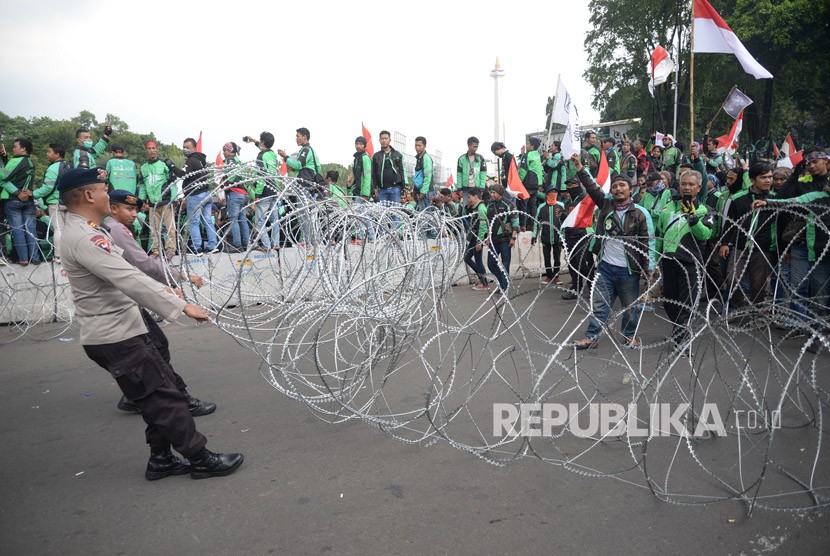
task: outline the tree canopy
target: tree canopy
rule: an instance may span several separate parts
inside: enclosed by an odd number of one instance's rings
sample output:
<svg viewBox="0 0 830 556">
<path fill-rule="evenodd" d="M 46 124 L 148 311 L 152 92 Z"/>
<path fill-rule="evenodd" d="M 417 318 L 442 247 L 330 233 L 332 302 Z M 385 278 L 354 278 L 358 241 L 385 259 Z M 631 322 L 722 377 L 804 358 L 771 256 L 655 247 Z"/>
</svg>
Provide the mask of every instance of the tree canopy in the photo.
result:
<svg viewBox="0 0 830 556">
<path fill-rule="evenodd" d="M 825 92 L 830 73 L 830 7 L 828 3 L 803 0 L 710 0 L 712 5 L 730 26 L 753 56 L 774 75 L 773 79 L 757 80 L 745 73 L 734 56 L 723 54 L 695 54 L 694 79 L 694 124 L 696 137 L 700 137 L 706 124 L 714 116 L 734 84 L 755 101 L 745 112 L 743 142 L 752 142 L 771 136 L 779 140 L 789 132 L 800 142 L 825 144 L 830 132 L 830 97 Z M 643 118 L 640 134 L 657 128 L 663 131 L 671 129 L 674 106 L 674 78 L 657 88 L 655 100 L 648 92 L 648 67 L 651 53 L 658 44 L 664 46 L 675 61 L 678 38 L 680 43 L 680 85 L 678 91 L 678 135 L 688 139 L 690 121 L 689 98 L 690 85 L 691 1 L 667 2 L 661 0 L 592 0 L 589 7 L 592 29 L 586 36 L 589 66 L 584 75 L 595 89 L 593 106 L 601 111 L 603 119 Z M 728 116 L 720 115 L 713 125 L 712 135 L 720 135 L 727 131 L 732 122 Z"/>
<path fill-rule="evenodd" d="M 146 159 L 144 143 L 149 140 L 157 141 L 153 132 L 141 133 L 131 132 L 126 122 L 114 115 L 108 113 L 103 121 L 99 121 L 94 113 L 82 110 L 79 115 L 69 120 L 56 120 L 46 117 L 35 117 L 28 119 L 19 116 L 13 118 L 0 111 L 0 140 L 6 145 L 7 151 L 11 152 L 11 144 L 17 138 L 21 137 L 31 139 L 35 147 L 31 157 L 35 167 L 35 183 L 39 185 L 49 164 L 46 158 L 46 149 L 51 142 L 61 144 L 66 150 L 66 159 L 71 163 L 73 151 L 76 147 L 75 131 L 80 128 L 88 129 L 96 141 L 103 133 L 104 124 L 108 123 L 113 126 L 113 135 L 110 145 L 117 143 L 125 147 L 125 157 L 142 164 Z M 159 142 L 159 158 L 170 158 L 178 165 L 184 165 L 184 156 L 180 148 L 174 144 L 166 145 Z M 104 167 L 111 156 L 108 151 L 96 159 L 98 165 Z"/>
</svg>

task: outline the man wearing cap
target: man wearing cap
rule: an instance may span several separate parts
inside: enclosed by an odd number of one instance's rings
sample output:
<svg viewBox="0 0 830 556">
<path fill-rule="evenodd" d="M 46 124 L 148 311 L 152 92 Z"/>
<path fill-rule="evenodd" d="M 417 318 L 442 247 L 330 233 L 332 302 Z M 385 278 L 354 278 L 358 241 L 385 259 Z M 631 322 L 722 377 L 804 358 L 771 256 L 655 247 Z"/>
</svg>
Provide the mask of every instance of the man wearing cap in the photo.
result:
<svg viewBox="0 0 830 556">
<path fill-rule="evenodd" d="M 640 197 L 638 204 L 647 210 L 655 221 L 664 207 L 671 201 L 672 193 L 671 189 L 663 181 L 662 177 L 659 173 L 655 172 L 648 176 L 646 182 L 647 188 Z"/>
<path fill-rule="evenodd" d="M 514 206 L 503 198 L 505 189 L 501 184 L 493 184 L 488 187 L 490 194 L 490 201 L 487 206 L 487 212 L 489 232 L 487 243 L 488 249 L 488 269 L 496 278 L 503 293 L 507 291 L 511 261 L 512 249 L 515 244 L 519 231 L 519 218 Z"/>
<path fill-rule="evenodd" d="M 124 190 L 116 189 L 109 193 L 110 203 L 110 213 L 101 226 L 109 232 L 115 244 L 123 250 L 122 256 L 129 263 L 144 273 L 162 284 L 177 287 L 177 282 L 188 281 L 198 287 L 203 285 L 203 279 L 196 274 L 188 276 L 179 270 L 172 270 L 169 278 L 161 259 L 148 256 L 140 247 L 130 229 L 135 222 L 138 208 L 142 203 L 137 197 Z M 188 408 L 194 417 L 211 414 L 216 408 L 216 404 L 209 402 L 204 402 L 193 397 L 187 391 L 185 382 L 173 369 L 170 361 L 169 342 L 161 329 L 145 309 L 140 308 L 143 321 L 154 344 L 170 368 L 176 386 L 187 400 Z M 116 406 L 123 411 L 140 413 L 139 405 L 123 396 Z"/>
<path fill-rule="evenodd" d="M 73 157 L 73 168 L 96 168 L 95 156 L 103 154 L 112 134 L 112 126 L 108 123 L 104 129 L 103 137 L 93 144 L 92 138 L 88 129 L 84 128 L 80 128 L 76 130 L 76 137 L 77 147 L 74 152 Z"/>
<path fill-rule="evenodd" d="M 155 141 L 150 140 L 145 143 L 145 150 L 149 161 L 141 165 L 138 196 L 140 200 L 150 203 L 149 214 L 149 223 L 152 236 L 152 255 L 158 257 L 163 245 L 164 253 L 168 259 L 175 255 L 176 249 L 176 232 L 173 207 L 171 203 L 175 200 L 178 193 L 175 183 L 175 175 L 169 170 L 175 166 L 170 159 L 160 160 L 158 146 Z"/>
<path fill-rule="evenodd" d="M 206 448 L 206 438 L 197 431 L 185 397 L 176 386 L 169 366 L 150 337 L 139 306 L 148 308 L 171 321 L 182 313 L 198 322 L 208 322 L 209 317 L 204 309 L 179 299 L 173 291 L 144 274 L 124 260 L 122 249 L 113 243 L 112 237 L 100 224 L 110 212 L 110 201 L 106 186 L 95 169 L 74 169 L 64 175 L 59 185 L 61 200 L 68 209 L 62 243 L 62 261 L 70 286 L 80 327 L 81 343 L 88 357 L 111 374 L 126 397 L 135 401 L 147 425 L 145 437 L 152 451 L 145 474 L 148 481 L 189 472 L 194 479 L 231 474 L 242 464 L 242 454 L 215 454 Z M 182 460 L 172 455 L 171 446 L 191 461 Z"/>
<path fill-rule="evenodd" d="M 627 347 L 635 348 L 642 345 L 636 335 L 640 319 L 639 286 L 641 275 L 650 281 L 656 265 L 656 249 L 653 223 L 648 211 L 633 203 L 631 197 L 632 185 L 627 176 L 615 173 L 611 177 L 611 192 L 607 196 L 579 163 L 579 156 L 575 154 L 572 158 L 577 166 L 577 176 L 598 208 L 596 233 L 589 248 L 596 254 L 598 262 L 596 281 L 592 290 L 592 310 L 589 324 L 584 338 L 575 342 L 576 349 L 597 348 L 599 335 L 618 296 L 624 311 L 621 323 L 621 330 Z"/>
<path fill-rule="evenodd" d="M 593 256 L 587 248 L 593 233 L 590 222 L 582 224 L 576 221 L 576 225 L 568 226 L 562 228 L 565 242 L 568 267 L 571 280 L 571 289 L 562 294 L 561 298 L 565 300 L 575 300 L 581 293 L 585 283 L 593 280 L 594 270 Z M 573 210 L 578 210 L 579 203 L 588 196 L 581 184 L 578 177 L 574 176 L 566 181 L 567 201 L 565 205 L 565 215 L 569 214 Z"/>
<path fill-rule="evenodd" d="M 486 187 L 487 173 L 486 162 L 482 155 L 476 153 L 479 146 L 479 139 L 474 136 L 470 136 L 467 141 L 468 150 L 458 158 L 456 180 L 457 188 L 461 191 L 464 205 L 468 205 L 467 193 L 467 189 L 471 187 L 477 187 L 482 188 Z"/>
<path fill-rule="evenodd" d="M 537 239 L 541 238 L 546 277 L 545 282 L 559 284 L 559 278 L 562 238 L 560 228 L 566 214 L 564 204 L 557 200 L 559 189 L 552 184 L 547 187 L 545 202 L 538 207 L 534 224 L 531 245 L 535 245 Z M 553 254 L 553 260 L 550 259 Z"/>
<path fill-rule="evenodd" d="M 135 163 L 131 160 L 125 158 L 124 146 L 115 142 L 111 147 L 112 157 L 106 164 L 107 180 L 110 190 L 122 189 L 136 196 L 137 186 L 137 168 Z"/>
</svg>

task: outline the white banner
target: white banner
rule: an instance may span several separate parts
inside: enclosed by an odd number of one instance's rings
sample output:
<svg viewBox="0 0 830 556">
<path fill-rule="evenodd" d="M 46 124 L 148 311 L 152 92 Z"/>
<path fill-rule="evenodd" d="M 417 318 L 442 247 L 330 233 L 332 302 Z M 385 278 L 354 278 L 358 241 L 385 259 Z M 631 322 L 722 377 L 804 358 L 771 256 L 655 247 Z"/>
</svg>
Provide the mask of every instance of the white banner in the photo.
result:
<svg viewBox="0 0 830 556">
<path fill-rule="evenodd" d="M 555 123 L 566 124 L 566 129 L 561 142 L 561 151 L 564 158 L 568 159 L 572 154 L 580 152 L 581 146 L 580 129 L 579 125 L 578 112 L 572 101 L 571 97 L 564 85 L 560 80 L 558 85 L 553 112 L 552 121 Z"/>
</svg>

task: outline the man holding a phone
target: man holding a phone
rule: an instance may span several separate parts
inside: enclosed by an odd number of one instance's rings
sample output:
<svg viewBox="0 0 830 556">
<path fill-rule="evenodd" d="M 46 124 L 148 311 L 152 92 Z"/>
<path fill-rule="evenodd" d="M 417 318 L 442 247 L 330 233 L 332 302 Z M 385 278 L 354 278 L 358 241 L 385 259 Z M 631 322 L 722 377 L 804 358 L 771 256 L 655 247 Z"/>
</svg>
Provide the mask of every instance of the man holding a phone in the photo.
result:
<svg viewBox="0 0 830 556">
<path fill-rule="evenodd" d="M 659 253 L 663 285 L 664 308 L 673 325 L 671 337 L 676 347 L 681 347 L 687 339 L 692 307 L 697 305 L 700 290 L 699 285 L 701 277 L 705 275 L 703 271 L 706 254 L 706 243 L 712 235 L 713 221 L 706 205 L 698 202 L 698 195 L 703 185 L 703 177 L 697 170 L 691 170 L 682 174 L 679 190 L 668 204 L 660 211 L 656 223 L 656 244 Z M 680 356 L 685 357 L 689 356 L 689 350 L 681 350 Z"/>
</svg>

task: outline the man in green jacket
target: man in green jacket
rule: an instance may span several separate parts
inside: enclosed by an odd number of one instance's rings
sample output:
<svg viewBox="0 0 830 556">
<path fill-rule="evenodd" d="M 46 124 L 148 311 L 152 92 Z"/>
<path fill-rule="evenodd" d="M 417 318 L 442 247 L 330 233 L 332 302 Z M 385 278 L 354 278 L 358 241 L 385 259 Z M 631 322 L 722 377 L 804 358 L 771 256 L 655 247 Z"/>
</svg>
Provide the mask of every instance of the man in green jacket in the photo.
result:
<svg viewBox="0 0 830 556">
<path fill-rule="evenodd" d="M 126 159 L 123 145 L 115 143 L 111 146 L 112 157 L 107 163 L 106 167 L 107 177 L 107 183 L 111 190 L 123 190 L 127 191 L 132 195 L 136 195 L 137 187 L 137 169 L 136 165 L 132 160 Z"/>
<path fill-rule="evenodd" d="M 32 196 L 46 206 L 50 224 L 52 229 L 53 255 L 54 260 L 60 260 L 59 251 L 63 216 L 59 212 L 59 195 L 57 184 L 59 180 L 70 168 L 68 163 L 64 160 L 65 154 L 65 148 L 59 143 L 50 143 L 47 149 L 46 157 L 50 164 L 45 173 L 43 184 L 33 192 Z"/>
<path fill-rule="evenodd" d="M 352 170 L 347 179 L 347 184 L 351 187 L 351 191 L 356 207 L 356 213 L 361 214 L 369 208 L 368 204 L 373 194 L 372 187 L 372 160 L 366 151 L 367 141 L 365 137 L 359 135 L 355 140 L 355 151 Z M 354 232 L 355 239 L 362 239 L 375 240 L 374 230 L 369 219 L 361 219 Z"/>
<path fill-rule="evenodd" d="M 707 205 L 698 201 L 703 178 L 695 169 L 681 175 L 679 187 L 679 199 L 673 199 L 660 211 L 656 220 L 656 243 L 660 258 L 663 287 L 664 307 L 673 326 L 671 336 L 676 348 L 682 348 L 688 337 L 692 308 L 697 306 L 700 280 L 708 251 L 705 243 L 712 237 L 713 220 L 708 213 Z M 682 349 L 679 355 L 687 358 L 691 352 L 687 349 Z"/>
<path fill-rule="evenodd" d="M 84 128 L 80 128 L 76 130 L 76 137 L 77 147 L 74 152 L 73 157 L 73 168 L 97 168 L 95 156 L 103 154 L 110 139 L 112 132 L 112 126 L 108 123 L 105 127 L 103 137 L 93 144 L 92 138 L 88 129 Z"/>
<path fill-rule="evenodd" d="M 11 159 L 8 158 L 4 145 L 0 144 L 0 158 L 2 162 L 0 169 L 0 186 L 3 190 L 0 198 L 5 200 L 5 211 L 20 266 L 26 266 L 30 264 L 40 264 L 41 260 L 37 244 L 35 210 L 35 204 L 32 198 L 32 185 L 34 178 L 34 166 L 30 159 L 33 146 L 31 140 L 24 138 L 17 138 L 14 142 Z"/>
<path fill-rule="evenodd" d="M 159 257 L 160 246 L 164 246 L 165 255 L 170 258 L 176 253 L 176 230 L 172 203 L 176 198 L 178 193 L 177 188 L 174 184 L 176 177 L 170 170 L 174 163 L 170 159 L 160 160 L 158 156 L 158 144 L 153 141 L 146 141 L 145 150 L 149 160 L 141 166 L 141 178 L 138 195 L 139 199 L 150 204 L 149 213 L 149 223 L 152 236 L 152 256 Z"/>
<path fill-rule="evenodd" d="M 477 154 L 477 150 L 479 146 L 479 138 L 472 136 L 467 139 L 468 150 L 458 158 L 457 165 L 457 173 L 456 180 L 457 188 L 461 191 L 464 206 L 468 205 L 467 193 L 467 189 L 471 187 L 486 188 L 486 183 L 487 173 L 486 162 L 482 155 Z"/>
<path fill-rule="evenodd" d="M 544 186 L 544 176 L 539 149 L 541 142 L 538 138 L 532 137 L 527 140 L 525 152 L 520 155 L 518 169 L 519 178 L 530 196 L 528 199 L 517 199 L 516 207 L 522 214 L 520 220 L 520 231 L 524 232 L 533 228 L 532 220 L 535 216 L 537 204 L 537 195 L 539 188 Z"/>
<path fill-rule="evenodd" d="M 417 210 L 421 211 L 426 209 L 429 206 L 431 197 L 436 193 L 432 188 L 433 168 L 433 162 L 430 156 L 426 151 L 426 147 L 427 141 L 425 137 L 421 136 L 415 138 L 415 147 L 416 153 L 413 180 L 414 192 L 417 204 Z"/>
</svg>

